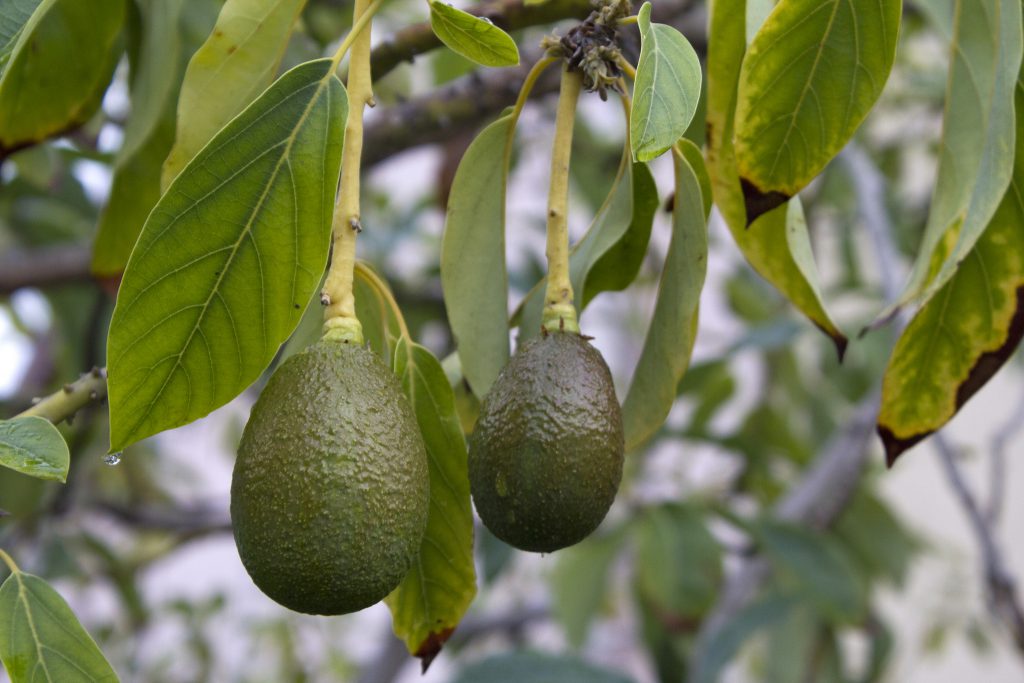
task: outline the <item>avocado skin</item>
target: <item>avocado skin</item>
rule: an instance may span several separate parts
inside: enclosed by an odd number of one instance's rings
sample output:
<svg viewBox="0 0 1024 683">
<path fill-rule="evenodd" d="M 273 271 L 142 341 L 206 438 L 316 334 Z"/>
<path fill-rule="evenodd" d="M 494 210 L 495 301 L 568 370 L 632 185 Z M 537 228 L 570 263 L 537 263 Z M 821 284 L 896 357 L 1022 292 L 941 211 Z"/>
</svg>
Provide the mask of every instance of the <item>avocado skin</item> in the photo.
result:
<svg viewBox="0 0 1024 683">
<path fill-rule="evenodd" d="M 577 333 L 552 332 L 524 343 L 500 374 L 483 402 L 480 416 L 470 440 L 468 465 L 472 497 L 484 524 L 498 537 L 516 548 L 537 552 L 551 552 L 581 541 L 598 527 L 613 502 L 622 476 L 624 440 L 621 412 L 608 367 L 599 352 Z"/>
<path fill-rule="evenodd" d="M 236 544 L 244 566 L 258 587 L 273 600 L 300 613 L 331 615 L 357 611 L 380 601 L 401 582 L 419 551 L 428 515 L 429 483 L 427 457 L 416 419 L 396 377 L 369 348 L 339 342 L 323 341 L 290 358 L 276 370 L 254 406 L 240 443 L 231 486 L 231 515 Z"/>
</svg>

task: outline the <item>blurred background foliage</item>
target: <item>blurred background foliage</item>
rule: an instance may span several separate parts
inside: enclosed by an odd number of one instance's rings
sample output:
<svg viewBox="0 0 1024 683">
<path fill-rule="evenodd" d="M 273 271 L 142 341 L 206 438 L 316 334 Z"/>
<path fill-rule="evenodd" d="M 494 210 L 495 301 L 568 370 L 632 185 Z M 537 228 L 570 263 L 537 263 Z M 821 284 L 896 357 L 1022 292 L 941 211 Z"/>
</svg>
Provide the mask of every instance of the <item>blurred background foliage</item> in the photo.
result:
<svg viewBox="0 0 1024 683">
<path fill-rule="evenodd" d="M 669 420 L 644 450 L 631 454 L 619 499 L 600 531 L 577 546 L 547 557 L 525 556 L 477 527 L 480 596 L 427 678 L 440 681 L 713 681 L 726 671 L 732 680 L 850 682 L 898 680 L 893 656 L 899 646 L 922 656 L 957 638 L 984 652 L 998 636 L 983 611 L 951 602 L 931 616 L 925 642 L 900 644 L 877 602 L 880 591 L 900 591 L 916 559 L 938 551 L 903 522 L 877 487 L 883 472 L 875 443 L 867 473 L 833 494 L 850 502 L 827 529 L 781 521 L 772 513 L 876 389 L 894 339 L 885 329 L 855 341 L 841 366 L 830 343 L 748 268 L 718 219 L 711 223 L 711 262 L 695 356 Z M 379 606 L 351 618 L 324 619 L 293 614 L 271 604 L 249 585 L 231 545 L 226 495 L 233 451 L 258 387 L 198 424 L 131 446 L 115 468 L 103 464 L 107 443 L 105 405 L 93 406 L 62 427 L 73 457 L 68 484 L 45 483 L 0 468 L 0 543 L 28 570 L 56 582 L 125 681 L 388 681 L 418 677 Z M 130 48 L 92 121 L 66 136 L 13 154 L 0 172 L 0 346 L 0 414 L 10 416 L 92 367 L 104 365 L 105 336 L 113 304 L 111 282 L 91 280 L 87 265 L 129 112 Z M 442 359 L 452 352 L 437 270 L 444 195 L 459 157 L 476 130 L 466 129 L 378 164 L 370 171 L 360 255 L 388 278 L 415 336 Z M 853 143 L 883 184 L 894 244 L 907 263 L 919 243 L 931 190 L 948 60 L 944 42 L 911 7 L 907 12 L 896 65 L 883 97 Z M 865 325 L 885 301 L 876 246 L 861 225 L 857 171 L 841 157 L 802 195 L 828 301 L 847 330 Z M 543 97 L 529 108 L 521 127 L 509 192 L 509 264 L 514 306 L 543 273 L 544 168 L 553 102 Z M 582 319 L 624 387 L 640 347 L 667 241 L 667 217 L 660 211 L 640 277 L 624 292 L 600 296 Z M 600 205 L 619 163 L 624 130 L 619 105 L 586 98 L 579 124 L 572 186 L 575 237 Z M 398 67 L 377 85 L 377 100 L 384 109 L 468 75 L 472 65 L 444 49 Z M 280 70 L 320 55 L 349 28 L 350 6 L 346 0 L 308 0 Z M 755 556 L 767 558 L 753 599 L 726 618 L 712 643 L 697 644 L 703 627 L 721 605 L 724 583 Z M 198 44 L 211 28 L 221 4 L 216 0 L 190 0 L 178 26 L 187 44 Z M 424 3 L 394 0 L 378 22 L 377 37 L 427 16 Z M 706 41 L 702 3 L 682 3 L 678 23 L 699 50 Z M 550 26 L 517 32 L 519 45 L 534 46 Z M 669 166 L 653 165 L 663 201 L 671 183 Z M 475 400 L 459 386 L 460 409 L 471 424 Z M 139 25 L 127 22 L 127 45 L 137 44 Z M 318 309 L 309 314 L 316 335 Z"/>
</svg>

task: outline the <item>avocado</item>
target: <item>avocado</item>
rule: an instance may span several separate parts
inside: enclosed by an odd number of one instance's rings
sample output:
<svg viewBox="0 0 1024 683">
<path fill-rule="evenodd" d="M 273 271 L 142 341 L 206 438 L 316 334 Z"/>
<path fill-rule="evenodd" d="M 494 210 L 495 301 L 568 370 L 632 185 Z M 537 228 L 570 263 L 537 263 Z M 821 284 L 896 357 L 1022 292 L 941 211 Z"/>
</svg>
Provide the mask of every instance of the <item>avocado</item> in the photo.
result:
<svg viewBox="0 0 1024 683">
<path fill-rule="evenodd" d="M 480 416 L 470 440 L 468 465 L 472 497 L 482 521 L 496 536 L 519 549 L 548 553 L 579 542 L 597 528 L 612 504 L 623 473 L 624 437 L 621 413 L 608 367 L 601 355 L 584 337 L 572 332 L 546 332 L 522 345 L 499 375 L 482 404 Z"/>
<path fill-rule="evenodd" d="M 273 600 L 295 611 L 328 615 L 357 611 L 380 601 L 401 582 L 419 551 L 428 515 L 429 483 L 427 456 L 415 416 L 395 376 L 371 350 L 355 344 L 322 340 L 305 351 L 289 358 L 275 371 L 254 406 L 240 442 L 231 485 L 231 517 L 239 556 L 256 585 Z"/>
</svg>

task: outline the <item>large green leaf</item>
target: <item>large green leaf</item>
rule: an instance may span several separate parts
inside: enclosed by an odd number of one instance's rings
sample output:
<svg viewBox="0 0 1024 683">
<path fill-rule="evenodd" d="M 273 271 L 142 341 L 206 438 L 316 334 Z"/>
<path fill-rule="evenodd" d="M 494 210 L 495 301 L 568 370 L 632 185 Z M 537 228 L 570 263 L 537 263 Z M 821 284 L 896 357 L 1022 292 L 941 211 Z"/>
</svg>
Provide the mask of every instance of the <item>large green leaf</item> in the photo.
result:
<svg viewBox="0 0 1024 683">
<path fill-rule="evenodd" d="M 473 520 L 468 479 L 466 444 L 456 411 L 453 391 L 439 362 L 427 349 L 403 337 L 395 350 L 395 370 L 413 407 L 428 453 L 430 477 L 430 509 L 425 533 L 417 560 L 399 586 L 385 600 L 393 615 L 393 628 L 411 652 L 429 664 L 460 621 L 476 593 L 476 581 L 473 551 Z"/>
<path fill-rule="evenodd" d="M 951 60 L 947 88 L 938 176 L 923 239 L 907 286 L 900 300 L 900 304 L 931 297 L 951 278 L 986 228 L 1002 198 L 1013 173 L 1015 138 L 1021 132 L 1014 114 L 1014 93 L 1022 59 L 1022 13 L 1020 0 L 957 0 L 955 4 L 941 3 L 927 12 L 950 41 Z"/>
<path fill-rule="evenodd" d="M 430 21 L 433 32 L 444 44 L 459 55 L 484 66 L 497 67 L 516 66 L 519 62 L 519 53 L 515 41 L 500 28 L 488 20 L 458 9 L 442 1 L 430 0 Z"/>
<path fill-rule="evenodd" d="M 117 676 L 93 640 L 81 625 L 64 599 L 42 578 L 15 570 L 0 587 L 0 657 L 12 683 L 117 683 Z"/>
<path fill-rule="evenodd" d="M 68 447 L 61 434 L 52 423 L 44 418 L 36 416 L 26 416 L 0 421 L 0 465 L 37 478 L 65 482 L 69 466 L 70 456 Z"/>
<path fill-rule="evenodd" d="M 605 600 L 609 572 L 626 538 L 626 528 L 622 527 L 610 533 L 594 534 L 578 544 L 566 549 L 558 554 L 557 563 L 551 575 L 551 586 L 554 613 L 564 628 L 567 640 L 572 647 L 578 649 L 584 644 L 591 623 L 595 615 L 601 608 Z"/>
<path fill-rule="evenodd" d="M 1024 335 L 1024 134 L 1016 139 L 1017 151 L 1012 181 L 990 223 L 951 279 L 918 312 L 901 335 L 885 372 L 878 426 L 890 464 L 904 451 L 942 426 L 985 384 L 1015 351 Z M 1023 82 L 1017 89 L 1018 118 L 1024 123 L 1024 86 Z"/>
<path fill-rule="evenodd" d="M 646 163 L 630 163 L 629 150 L 625 150 L 616 177 L 606 198 L 583 237 L 574 245 L 570 253 L 570 279 L 574 290 L 579 298 L 578 306 L 582 311 L 599 292 L 623 290 L 636 278 L 647 250 L 654 218 L 659 202 L 656 184 Z M 540 334 L 546 276 L 529 291 L 513 316 L 513 324 L 518 325 L 520 341 L 531 338 Z"/>
<path fill-rule="evenodd" d="M 118 277 L 123 272 L 133 247 L 150 212 L 160 198 L 162 166 L 174 142 L 178 93 L 182 74 L 189 58 L 198 45 L 193 33 L 197 30 L 208 32 L 212 24 L 207 18 L 209 1 L 188 3 L 183 9 L 181 0 L 166 2 L 154 0 L 142 6 L 142 36 L 137 64 L 133 68 L 131 91 L 133 107 L 126 129 L 124 143 L 117 157 L 111 189 L 99 222 L 93 248 L 92 272 L 101 277 Z"/>
<path fill-rule="evenodd" d="M 228 402 L 259 376 L 296 325 L 326 264 L 334 195 L 338 180 L 347 96 L 328 59 L 304 63 L 288 72 L 214 138 L 173 183 L 149 217 L 125 271 L 111 325 L 108 346 L 112 451 L 168 428 L 183 425 Z"/>
<path fill-rule="evenodd" d="M 630 136 L 633 159 L 639 161 L 649 161 L 669 149 L 686 131 L 697 110 L 701 87 L 702 75 L 700 61 L 691 45 L 681 33 L 671 26 L 650 22 L 651 3 L 646 1 L 637 14 L 641 38 L 641 51 L 636 73 L 630 120 Z"/>
<path fill-rule="evenodd" d="M 42 0 L 8 0 L 0 6 L 0 75 L 2 75 L 11 52 L 23 28 Z"/>
<path fill-rule="evenodd" d="M 645 442 L 659 429 L 674 403 L 679 383 L 688 366 L 697 330 L 698 307 L 706 273 L 708 244 L 706 217 L 710 208 L 705 206 L 699 177 L 707 175 L 699 150 L 689 140 L 682 140 L 677 144 L 689 150 L 689 155 L 674 154 L 676 186 L 673 215 L 673 233 L 662 270 L 654 312 L 623 408 L 623 423 L 627 450 L 633 449 Z"/>
<path fill-rule="evenodd" d="M 21 29 L 0 77 L 0 159 L 13 150 L 60 134 L 84 123 L 98 108 L 118 57 L 116 49 L 125 9 L 125 0 L 43 0 Z"/>
<path fill-rule="evenodd" d="M 656 612 L 670 619 L 684 621 L 702 616 L 714 604 L 723 573 L 722 550 L 708 529 L 704 515 L 694 507 L 677 504 L 664 504 L 646 509 L 639 520 L 636 572 L 637 588 L 640 596 L 655 608 Z"/>
<path fill-rule="evenodd" d="M 466 379 L 476 396 L 484 396 L 509 358 L 508 311 L 508 281 L 505 260 L 505 200 L 509 158 L 508 141 L 515 125 L 515 117 L 508 114 L 486 127 L 476 138 L 464 154 L 454 177 L 449 197 L 441 253 L 441 282 L 450 325 Z"/>
<path fill-rule="evenodd" d="M 494 656 L 464 668 L 451 683 L 630 683 L 631 679 L 621 674 L 597 668 L 576 658 L 537 653 L 521 652 Z"/>
<path fill-rule="evenodd" d="M 835 540 L 797 525 L 774 521 L 764 521 L 755 528 L 756 538 L 769 560 L 782 574 L 782 579 L 792 581 L 791 587 L 816 606 L 822 615 L 840 623 L 854 623 L 863 617 L 867 606 L 867 589 L 848 555 Z"/>
<path fill-rule="evenodd" d="M 851 2 L 847 0 L 782 0 L 763 23 L 743 60 L 740 76 L 735 127 L 735 145 L 738 170 L 748 194 L 747 214 L 750 222 L 764 211 L 759 202 L 777 205 L 803 188 L 848 141 L 880 95 L 893 63 L 902 8 L 902 0 L 877 0 L 869 2 Z"/>
<path fill-rule="evenodd" d="M 306 0 L 227 0 L 208 39 L 196 52 L 187 68 L 178 103 L 176 139 L 164 165 L 162 183 L 165 188 L 195 155 L 212 139 L 217 132 L 256 98 L 271 81 L 279 65 L 297 16 Z"/>
<path fill-rule="evenodd" d="M 755 220 L 748 228 L 746 206 L 736 165 L 733 137 L 736 92 L 745 46 L 746 0 L 717 0 L 711 7 L 708 55 L 708 147 L 707 158 L 715 200 L 736 242 L 752 266 L 816 325 L 832 338 L 841 357 L 848 341 L 831 320 L 823 305 L 805 222 L 801 209 L 779 207 Z"/>
</svg>

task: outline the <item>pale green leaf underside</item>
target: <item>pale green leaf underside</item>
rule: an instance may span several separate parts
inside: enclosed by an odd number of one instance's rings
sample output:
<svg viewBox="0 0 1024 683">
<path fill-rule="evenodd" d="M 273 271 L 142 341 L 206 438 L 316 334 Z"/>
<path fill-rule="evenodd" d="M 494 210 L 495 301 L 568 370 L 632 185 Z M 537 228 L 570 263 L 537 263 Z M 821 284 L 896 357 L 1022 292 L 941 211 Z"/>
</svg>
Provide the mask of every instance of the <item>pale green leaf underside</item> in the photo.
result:
<svg viewBox="0 0 1024 683">
<path fill-rule="evenodd" d="M 44 579 L 22 572 L 14 572 L 0 587 L 0 657 L 12 683 L 117 683 L 117 676 L 95 643 L 82 626 L 64 599 Z"/>
<path fill-rule="evenodd" d="M 43 0 L 18 34 L 0 78 L 0 158 L 11 149 L 41 141 L 82 123 L 96 110 L 113 70 L 117 55 L 113 49 L 117 42 L 124 14 L 125 1 L 121 0 Z M 18 3 L 23 10 L 28 6 Z"/>
<path fill-rule="evenodd" d="M 735 145 L 739 174 L 764 193 L 775 191 L 792 197 L 809 182 L 848 141 L 880 95 L 893 63 L 902 6 L 901 0 L 782 0 L 762 25 L 745 56 L 740 74 L 735 127 Z"/>
<path fill-rule="evenodd" d="M 489 21 L 458 9 L 439 0 L 430 2 L 430 19 L 433 32 L 445 45 L 458 54 L 483 66 L 495 67 L 514 66 L 519 63 L 519 51 L 514 41 L 509 35 Z"/>
<path fill-rule="evenodd" d="M 1014 114 L 1014 91 L 1017 83 L 1023 48 L 1021 4 L 1018 0 L 958 0 L 953 4 L 928 11 L 944 34 L 949 30 L 951 59 L 947 87 L 938 175 L 924 235 L 908 284 L 899 304 L 930 297 L 948 281 L 988 224 L 1005 191 L 1013 171 L 1014 141 L 1019 131 Z M 936 272 L 934 260 L 948 232 L 957 232 L 956 244 L 942 258 L 942 266 Z"/>
<path fill-rule="evenodd" d="M 0 421 L 0 465 L 4 466 L 24 474 L 42 479 L 64 482 L 68 472 L 70 456 L 68 447 L 61 434 L 51 422 L 39 416 L 26 416 Z"/>
<path fill-rule="evenodd" d="M 623 155 L 617 175 L 607 196 L 584 235 L 572 248 L 570 254 L 570 280 L 577 299 L 575 303 L 581 312 L 597 294 L 603 291 L 617 291 L 625 288 L 634 279 L 643 259 L 650 236 L 654 216 L 659 204 L 656 184 L 646 163 L 631 163 L 628 148 Z M 526 295 L 513 316 L 513 324 L 518 324 L 520 341 L 540 335 L 546 280 L 544 276 Z"/>
<path fill-rule="evenodd" d="M 209 38 L 194 54 L 187 68 L 179 97 L 177 133 L 174 145 L 164 165 L 162 185 L 166 186 L 215 134 L 259 95 L 271 81 L 280 63 L 297 16 L 306 0 L 226 0 Z"/>
<path fill-rule="evenodd" d="M 706 215 L 699 176 L 706 173 L 701 162 L 700 168 L 693 168 L 688 159 L 680 155 L 674 155 L 676 185 L 672 237 L 662 270 L 654 312 L 623 408 L 623 423 L 627 450 L 634 449 L 649 439 L 660 427 L 675 401 L 678 385 L 689 363 L 697 328 L 698 307 L 706 273 L 708 242 Z M 696 153 L 689 158 L 700 159 L 699 152 L 691 142 L 684 140 L 678 144 L 691 146 Z"/>
<path fill-rule="evenodd" d="M 473 551 L 473 521 L 468 480 L 466 445 L 456 411 L 453 391 L 439 362 L 426 348 L 402 338 L 395 351 L 395 370 L 415 412 L 428 454 L 430 478 L 430 509 L 425 533 L 418 557 L 402 582 L 385 600 L 393 614 L 393 628 L 412 654 L 427 653 L 432 643 L 439 647 L 458 624 L 476 593 L 476 580 Z"/>
<path fill-rule="evenodd" d="M 1018 139 L 1013 179 L 991 222 L 953 276 L 914 317 L 899 339 L 884 377 L 879 423 L 891 459 L 920 439 L 943 426 L 1012 354 L 1021 339 L 1024 310 L 1024 140 Z M 1024 90 L 1019 90 L 1017 100 L 1021 112 L 1017 117 L 1024 119 Z"/>
<path fill-rule="evenodd" d="M 441 253 L 441 280 L 448 317 L 466 379 L 477 396 L 484 396 L 509 358 L 507 272 L 505 262 L 505 198 L 508 167 L 506 144 L 515 122 L 510 115 L 489 124 L 476 138 L 464 154 L 454 178 L 449 197 Z"/>
<path fill-rule="evenodd" d="M 347 104 L 345 89 L 332 73 L 330 59 L 304 63 L 288 72 L 214 138 L 172 184 L 152 212 L 133 251 L 121 285 L 108 339 L 111 446 L 113 450 L 161 431 L 183 425 L 230 401 L 261 374 L 295 326 L 322 274 L 327 255 L 334 194 L 337 186 Z"/>
<path fill-rule="evenodd" d="M 650 22 L 651 5 L 648 1 L 639 9 L 638 20 L 641 36 L 641 52 L 636 72 L 630 120 L 630 134 L 633 158 L 639 161 L 649 161 L 669 149 L 686 131 L 696 112 L 700 95 L 702 74 L 699 58 L 687 39 L 673 27 Z"/>
<path fill-rule="evenodd" d="M 823 304 L 802 210 L 780 207 L 763 215 L 748 227 L 744 197 L 740 185 L 732 139 L 737 86 L 745 43 L 745 3 L 737 0 L 726 2 L 719 0 L 711 10 L 708 67 L 708 163 L 715 201 L 739 247 L 751 265 L 816 325 L 832 338 L 841 352 L 845 348 L 846 338 L 832 321 Z"/>
</svg>

